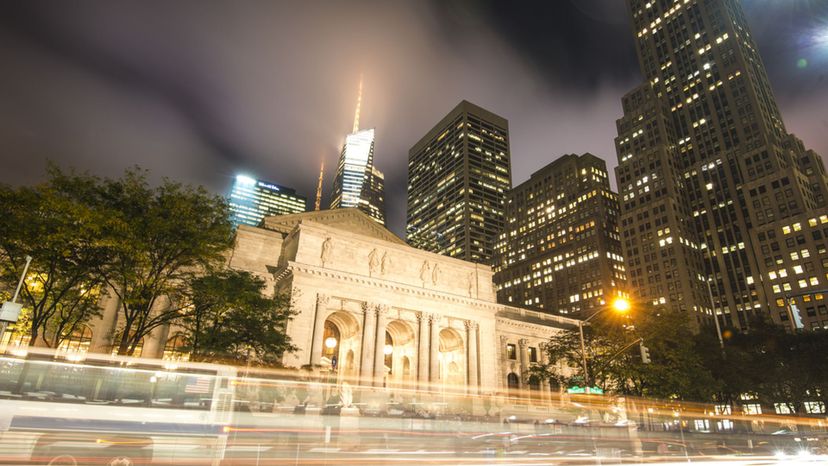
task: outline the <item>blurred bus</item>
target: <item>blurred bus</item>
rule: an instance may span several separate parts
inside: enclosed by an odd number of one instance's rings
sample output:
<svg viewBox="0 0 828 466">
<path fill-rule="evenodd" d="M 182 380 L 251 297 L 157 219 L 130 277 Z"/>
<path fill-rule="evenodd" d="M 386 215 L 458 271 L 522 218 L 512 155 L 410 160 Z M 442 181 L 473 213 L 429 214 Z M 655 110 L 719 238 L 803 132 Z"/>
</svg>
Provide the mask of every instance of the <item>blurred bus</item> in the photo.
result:
<svg viewBox="0 0 828 466">
<path fill-rule="evenodd" d="M 226 428 L 231 420 L 233 367 L 189 363 L 180 368 L 162 361 L 90 354 L 82 361 L 56 361 L 51 356 L 30 352 L 25 359 L 0 355 L 0 462 L 22 463 L 30 460 L 38 464 L 58 465 L 99 464 L 118 466 L 140 465 L 155 462 L 191 464 L 218 464 L 224 451 Z"/>
</svg>

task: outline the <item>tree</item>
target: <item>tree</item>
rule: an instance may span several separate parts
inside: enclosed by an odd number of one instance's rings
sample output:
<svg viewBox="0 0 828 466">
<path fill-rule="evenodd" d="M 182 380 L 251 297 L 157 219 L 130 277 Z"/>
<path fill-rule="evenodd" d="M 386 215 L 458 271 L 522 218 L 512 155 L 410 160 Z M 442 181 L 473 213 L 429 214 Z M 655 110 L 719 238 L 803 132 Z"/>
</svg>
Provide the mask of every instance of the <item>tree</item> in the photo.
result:
<svg viewBox="0 0 828 466">
<path fill-rule="evenodd" d="M 97 304 L 103 289 L 103 278 L 99 271 L 107 257 L 101 240 L 105 219 L 92 207 L 88 195 L 101 180 L 84 174 L 65 173 L 50 165 L 48 182 L 32 187 L 12 188 L 4 186 L 0 187 L 0 260 L 0 279 L 5 288 L 15 290 L 27 255 L 31 255 L 33 259 L 19 297 L 26 311 L 22 321 L 27 326 L 31 337 L 30 344 L 41 343 L 55 348 L 78 327 L 100 313 Z"/>
<path fill-rule="evenodd" d="M 710 399 L 715 382 L 693 345 L 693 339 L 685 314 L 667 309 L 638 306 L 638 310 L 630 319 L 623 322 L 605 316 L 584 327 L 589 374 L 592 385 L 597 385 L 606 391 L 620 394 L 664 398 L 705 401 Z M 547 346 L 548 361 L 563 362 L 564 368 L 557 365 L 540 365 L 531 369 L 529 374 L 541 379 L 554 380 L 564 385 L 582 384 L 584 379 L 578 330 L 574 328 L 553 336 Z M 644 365 L 638 353 L 638 345 L 632 344 L 641 337 L 651 353 L 652 363 Z"/>
<path fill-rule="evenodd" d="M 232 233 L 227 204 L 222 197 L 209 194 L 203 187 L 187 186 L 164 179 L 159 187 L 150 187 L 144 171 L 131 168 L 120 179 L 105 180 L 99 192 L 97 202 L 99 209 L 109 215 L 105 236 L 108 242 L 109 260 L 101 268 L 100 272 L 119 299 L 122 318 L 118 340 L 118 354 L 132 354 L 144 337 L 156 328 L 180 318 L 186 300 L 181 299 L 189 282 L 195 275 L 221 261 L 231 243 Z"/>
<path fill-rule="evenodd" d="M 787 333 L 783 327 L 771 323 L 766 317 L 752 318 L 749 332 L 732 332 L 732 337 L 727 340 L 724 350 L 716 357 L 705 351 L 705 363 L 720 382 L 721 390 L 717 397 L 723 402 L 736 402 L 741 394 L 751 393 L 766 403 L 784 403 L 792 412 L 803 413 L 805 401 L 821 399 L 824 403 L 828 384 L 828 340 L 821 332 Z"/>
<path fill-rule="evenodd" d="M 192 361 L 212 361 L 221 360 L 236 363 L 275 364 L 284 352 L 296 350 L 286 333 L 286 325 L 294 313 L 286 295 L 264 296 L 266 286 L 265 281 L 248 272 L 225 269 L 194 278 L 190 282 L 190 305 L 180 323 L 186 329 Z"/>
</svg>

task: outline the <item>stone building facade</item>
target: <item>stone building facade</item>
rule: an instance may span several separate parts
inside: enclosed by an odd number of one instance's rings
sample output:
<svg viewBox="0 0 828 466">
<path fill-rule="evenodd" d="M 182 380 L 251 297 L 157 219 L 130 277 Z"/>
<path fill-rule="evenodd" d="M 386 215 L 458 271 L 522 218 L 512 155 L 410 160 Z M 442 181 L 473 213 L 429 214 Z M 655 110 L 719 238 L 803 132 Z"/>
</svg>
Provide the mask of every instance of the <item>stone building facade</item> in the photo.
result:
<svg viewBox="0 0 828 466">
<path fill-rule="evenodd" d="M 490 267 L 415 249 L 356 209 L 338 209 L 266 218 L 260 228 L 244 226 L 239 228 L 235 246 L 229 260 L 230 267 L 255 273 L 267 280 L 273 291 L 291 293 L 296 314 L 286 330 L 299 350 L 284 356 L 283 365 L 291 367 L 311 366 L 329 370 L 339 378 L 350 378 L 380 386 L 454 388 L 476 392 L 492 392 L 507 388 L 534 389 L 548 393 L 549 387 L 529 386 L 522 374 L 533 364 L 543 360 L 542 345 L 556 332 L 576 324 L 574 320 L 503 305 L 496 302 Z"/>
</svg>

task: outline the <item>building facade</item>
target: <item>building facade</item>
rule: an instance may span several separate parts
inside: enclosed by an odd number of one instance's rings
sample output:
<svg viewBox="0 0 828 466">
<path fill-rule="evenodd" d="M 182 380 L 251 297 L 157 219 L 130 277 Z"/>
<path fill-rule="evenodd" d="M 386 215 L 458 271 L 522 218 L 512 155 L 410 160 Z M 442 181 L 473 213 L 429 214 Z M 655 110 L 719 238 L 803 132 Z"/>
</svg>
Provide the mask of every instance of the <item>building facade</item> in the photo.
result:
<svg viewBox="0 0 828 466">
<path fill-rule="evenodd" d="M 714 314 L 722 325 L 748 329 L 753 315 L 763 314 L 790 327 L 828 328 L 828 310 L 823 292 L 828 280 L 828 252 L 825 238 L 828 215 L 825 174 L 822 160 L 786 131 L 759 54 L 738 0 L 721 0 L 670 2 L 628 0 L 638 57 L 645 82 L 622 98 L 624 115 L 618 122 L 616 143 L 619 165 L 616 172 L 621 199 L 621 232 L 631 289 L 643 300 L 696 313 L 696 323 L 709 322 Z"/>
<path fill-rule="evenodd" d="M 267 216 L 288 214 L 304 212 L 307 206 L 306 198 L 297 194 L 294 190 L 271 182 L 256 179 L 243 175 L 237 175 L 234 181 L 230 195 L 228 200 L 231 214 L 231 221 L 235 227 L 243 224 L 247 225 L 256 226 Z"/>
<path fill-rule="evenodd" d="M 497 241 L 494 279 L 498 302 L 564 315 L 588 316 L 616 297 L 625 296 L 626 275 L 618 226 L 618 195 L 611 190 L 605 161 L 589 153 L 581 155 L 571 154 L 563 156 L 531 175 L 530 179 L 510 190 L 506 205 L 506 226 Z"/>
<path fill-rule="evenodd" d="M 273 290 L 291 293 L 297 314 L 286 329 L 299 351 L 284 356 L 284 364 L 289 367 L 311 366 L 334 371 L 339 378 L 355 378 L 380 386 L 412 386 L 487 392 L 512 387 L 531 389 L 523 374 L 532 364 L 543 362 L 542 345 L 554 334 L 577 323 L 573 320 L 496 303 L 490 267 L 414 249 L 356 209 L 339 209 L 268 218 L 260 228 L 240 227 L 230 263 L 231 267 L 252 272 L 266 279 Z M 549 393 L 549 387 L 537 385 L 534 389 Z"/>
<path fill-rule="evenodd" d="M 511 171 L 507 120 L 467 101 L 462 101 L 418 142 L 409 150 L 406 240 L 409 244 L 420 249 L 481 264 L 491 264 L 496 239 L 505 224 L 505 195 L 511 187 Z"/>
</svg>

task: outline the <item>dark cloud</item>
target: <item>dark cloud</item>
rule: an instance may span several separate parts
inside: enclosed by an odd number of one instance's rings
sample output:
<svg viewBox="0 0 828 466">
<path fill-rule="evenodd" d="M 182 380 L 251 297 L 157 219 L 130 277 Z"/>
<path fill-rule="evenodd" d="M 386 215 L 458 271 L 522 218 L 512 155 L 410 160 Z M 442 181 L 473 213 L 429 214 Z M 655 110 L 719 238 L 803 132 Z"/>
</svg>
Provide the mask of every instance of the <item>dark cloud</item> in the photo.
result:
<svg viewBox="0 0 828 466">
<path fill-rule="evenodd" d="M 468 99 L 510 120 L 514 179 L 517 183 L 562 153 L 591 151 L 614 164 L 615 119 L 620 115 L 620 97 L 640 80 L 626 16 L 621 0 L 528 1 L 524 2 L 444 0 L 418 2 L 359 1 L 219 2 L 180 0 L 175 2 L 75 1 L 68 7 L 50 0 L 5 3 L 0 22 L 0 150 L 3 160 L 0 182 L 31 183 L 41 178 L 46 159 L 107 175 L 114 175 L 136 163 L 158 175 L 204 184 L 217 192 L 226 192 L 234 173 L 243 172 L 290 186 L 312 198 L 319 161 L 329 167 L 324 186 L 328 194 L 340 144 L 351 127 L 359 73 L 366 76 L 362 126 L 377 128 L 376 165 L 385 172 L 391 229 L 401 233 L 404 224 L 407 152 L 411 145 L 461 99 Z M 828 153 L 826 140 L 828 97 L 824 77 L 828 51 L 808 42 L 808 36 L 828 15 L 814 0 L 783 2 L 744 0 L 789 128 L 822 154 Z M 808 67 L 797 67 L 798 58 L 807 58 Z"/>
</svg>

